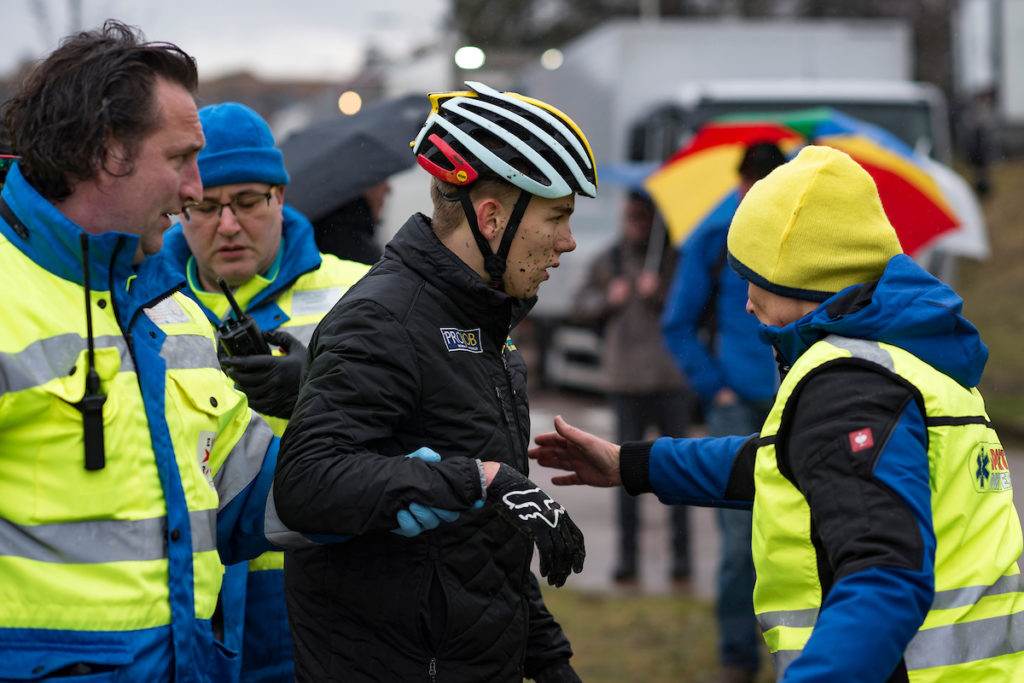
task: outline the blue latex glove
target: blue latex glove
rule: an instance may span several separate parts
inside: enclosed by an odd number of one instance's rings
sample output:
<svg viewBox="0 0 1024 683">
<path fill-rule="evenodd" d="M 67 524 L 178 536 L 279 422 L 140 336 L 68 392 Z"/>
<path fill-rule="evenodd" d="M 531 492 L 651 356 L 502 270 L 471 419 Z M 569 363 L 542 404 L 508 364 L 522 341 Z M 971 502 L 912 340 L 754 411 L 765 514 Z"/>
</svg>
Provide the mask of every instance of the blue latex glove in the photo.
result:
<svg viewBox="0 0 1024 683">
<path fill-rule="evenodd" d="M 426 506 L 413 502 L 408 509 L 399 510 L 397 514 L 398 527 L 391 532 L 406 537 L 413 537 L 427 530 L 434 529 L 442 522 L 453 522 L 460 516 L 459 512 Z M 428 447 L 421 448 L 405 456 L 418 458 L 427 462 L 437 462 L 441 460 L 440 455 Z M 473 505 L 474 509 L 482 507 L 482 500 Z"/>
</svg>

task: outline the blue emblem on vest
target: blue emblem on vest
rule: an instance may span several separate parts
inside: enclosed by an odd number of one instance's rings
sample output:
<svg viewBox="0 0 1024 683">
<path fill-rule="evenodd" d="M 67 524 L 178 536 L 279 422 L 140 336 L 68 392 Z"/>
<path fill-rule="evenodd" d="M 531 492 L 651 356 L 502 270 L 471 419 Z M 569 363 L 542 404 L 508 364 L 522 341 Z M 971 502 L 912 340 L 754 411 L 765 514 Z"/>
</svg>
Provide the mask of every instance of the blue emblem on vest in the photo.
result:
<svg viewBox="0 0 1024 683">
<path fill-rule="evenodd" d="M 990 473 L 988 467 L 990 461 L 988 455 L 983 452 L 977 456 L 977 460 L 978 466 L 975 475 L 981 487 L 985 489 Z"/>
<path fill-rule="evenodd" d="M 473 353 L 483 353 L 482 342 L 479 328 L 471 330 L 462 330 L 455 328 L 440 328 L 446 347 L 449 352 L 460 351 L 465 351 Z"/>
</svg>

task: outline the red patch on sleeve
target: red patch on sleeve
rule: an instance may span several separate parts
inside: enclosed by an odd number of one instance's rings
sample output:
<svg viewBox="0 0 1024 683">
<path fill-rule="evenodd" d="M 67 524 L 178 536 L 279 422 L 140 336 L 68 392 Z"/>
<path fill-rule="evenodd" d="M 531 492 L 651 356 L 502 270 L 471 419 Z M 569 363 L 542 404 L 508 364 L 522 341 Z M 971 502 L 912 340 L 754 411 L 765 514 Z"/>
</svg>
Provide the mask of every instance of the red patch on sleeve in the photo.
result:
<svg viewBox="0 0 1024 683">
<path fill-rule="evenodd" d="M 851 449 L 854 453 L 871 447 L 874 445 L 872 432 L 870 428 L 866 428 L 848 433 Z"/>
</svg>

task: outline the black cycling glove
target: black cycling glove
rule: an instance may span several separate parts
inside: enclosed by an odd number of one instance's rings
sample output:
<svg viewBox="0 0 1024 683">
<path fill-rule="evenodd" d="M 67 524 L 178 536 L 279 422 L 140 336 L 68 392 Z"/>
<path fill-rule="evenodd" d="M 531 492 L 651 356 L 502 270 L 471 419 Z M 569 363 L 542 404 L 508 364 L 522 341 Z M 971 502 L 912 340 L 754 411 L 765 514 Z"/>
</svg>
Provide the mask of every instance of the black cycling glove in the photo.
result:
<svg viewBox="0 0 1024 683">
<path fill-rule="evenodd" d="M 231 356 L 221 356 L 220 362 L 223 369 L 235 382 L 236 386 L 248 397 L 250 407 L 263 414 L 286 419 L 291 417 L 298 395 L 306 349 L 302 343 L 289 333 L 279 330 L 272 330 L 261 333 L 268 343 L 283 348 L 286 355 L 280 356 L 267 355 Z"/>
<path fill-rule="evenodd" d="M 583 683 L 572 667 L 567 658 L 556 661 L 549 665 L 533 676 L 534 683 Z"/>
<path fill-rule="evenodd" d="M 497 473 L 487 489 L 487 500 L 505 520 L 527 536 L 536 544 L 540 558 L 540 572 L 552 586 L 562 586 L 571 571 L 578 573 L 582 571 L 585 555 L 584 536 L 572 521 L 564 508 L 518 471 L 502 463 Z"/>
</svg>

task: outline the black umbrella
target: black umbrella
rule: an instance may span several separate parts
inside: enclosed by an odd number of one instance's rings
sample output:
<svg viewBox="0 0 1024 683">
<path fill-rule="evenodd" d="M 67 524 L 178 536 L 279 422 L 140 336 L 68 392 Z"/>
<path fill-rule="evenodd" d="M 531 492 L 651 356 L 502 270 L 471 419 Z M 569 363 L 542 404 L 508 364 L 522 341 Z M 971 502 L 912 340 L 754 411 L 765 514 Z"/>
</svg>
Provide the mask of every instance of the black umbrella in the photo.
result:
<svg viewBox="0 0 1024 683">
<path fill-rule="evenodd" d="M 315 222 L 398 171 L 404 170 L 416 161 L 409 144 L 418 133 L 429 112 L 429 100 L 423 95 L 416 94 L 370 103 L 355 115 L 343 116 L 314 124 L 291 135 L 280 145 L 291 180 L 287 190 L 287 203 Z"/>
</svg>

